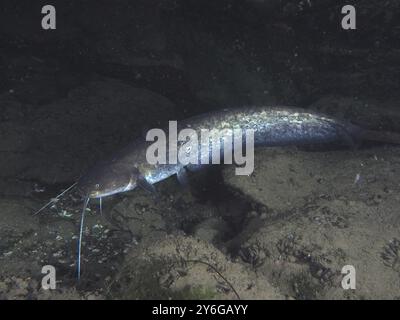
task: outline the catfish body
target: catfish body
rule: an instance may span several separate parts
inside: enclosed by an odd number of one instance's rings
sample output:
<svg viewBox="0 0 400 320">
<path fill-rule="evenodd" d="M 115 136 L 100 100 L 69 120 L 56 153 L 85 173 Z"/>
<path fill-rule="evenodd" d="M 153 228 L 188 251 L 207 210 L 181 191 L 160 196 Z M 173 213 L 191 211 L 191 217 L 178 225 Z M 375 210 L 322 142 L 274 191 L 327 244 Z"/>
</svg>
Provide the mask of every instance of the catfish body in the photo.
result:
<svg viewBox="0 0 400 320">
<path fill-rule="evenodd" d="M 236 129 L 246 130 L 251 129 L 254 133 L 254 146 L 277 146 L 321 144 L 343 141 L 349 142 L 362 136 L 363 130 L 357 126 L 331 117 L 303 109 L 287 107 L 246 107 L 238 109 L 226 109 L 197 116 L 179 122 L 179 130 L 187 128 L 193 129 L 196 134 L 200 135 L 202 130 L 211 130 L 215 129 L 223 132 Z M 98 163 L 78 180 L 78 188 L 85 197 L 98 198 L 131 190 L 139 186 L 150 189 L 152 185 L 175 174 L 179 176 L 186 165 L 179 162 L 172 164 L 151 164 L 147 161 L 146 152 L 152 142 L 142 138 L 135 140 L 130 144 L 107 159 Z M 200 148 L 196 139 L 189 139 L 188 143 L 178 145 L 178 153 L 180 148 Z M 227 153 L 233 150 L 223 150 Z"/>
</svg>

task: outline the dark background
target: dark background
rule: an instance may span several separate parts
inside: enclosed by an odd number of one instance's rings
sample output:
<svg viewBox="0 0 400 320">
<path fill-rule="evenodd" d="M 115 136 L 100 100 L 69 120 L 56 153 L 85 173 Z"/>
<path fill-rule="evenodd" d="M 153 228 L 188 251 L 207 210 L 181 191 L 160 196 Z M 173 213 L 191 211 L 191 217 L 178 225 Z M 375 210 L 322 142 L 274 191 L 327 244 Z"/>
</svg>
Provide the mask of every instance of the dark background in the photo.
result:
<svg viewBox="0 0 400 320">
<path fill-rule="evenodd" d="M 229 79 L 228 70 L 234 69 L 232 59 L 243 59 L 246 69 L 261 68 L 262 74 L 273 81 L 272 94 L 282 103 L 307 104 L 327 93 L 366 94 L 378 97 L 397 94 L 399 35 L 399 4 L 395 1 L 385 1 L 378 4 L 373 1 L 354 1 L 357 11 L 357 31 L 345 31 L 340 28 L 341 8 L 346 2 L 328 0 L 320 1 L 280 1 L 276 0 L 218 1 L 181 1 L 175 0 L 119 1 L 52 1 L 57 11 L 57 30 L 49 31 L 41 30 L 41 8 L 47 1 L 2 1 L 1 35 L 2 59 L 2 91 L 19 84 L 15 79 L 17 72 L 24 67 L 18 58 L 34 56 L 42 60 L 47 67 L 72 70 L 81 76 L 89 76 L 94 73 L 102 74 L 129 81 L 136 86 L 143 86 L 166 95 L 175 100 L 196 99 L 196 92 L 201 84 L 213 80 L 212 74 L 217 74 L 218 85 L 226 85 L 232 100 L 238 104 L 253 102 L 246 84 L 237 83 L 238 79 Z M 25 93 L 15 88 L 16 93 L 23 99 L 40 104 L 51 101 L 51 94 Z M 157 63 L 159 68 L 147 68 L 140 82 L 134 80 L 138 66 L 135 58 L 148 59 L 143 65 Z M 58 95 L 74 84 L 58 79 Z M 208 103 L 218 103 L 217 97 L 210 97 Z M 40 78 L 40 70 L 36 70 L 35 77 Z M 184 94 L 184 88 L 190 90 Z M 172 77 L 167 80 L 162 77 Z"/>
<path fill-rule="evenodd" d="M 322 100 L 323 108 L 356 121 L 376 127 L 380 121 L 367 121 L 369 110 L 361 115 L 354 111 L 354 104 L 374 104 L 381 109 L 397 107 L 400 51 L 399 1 L 354 1 L 357 12 L 357 30 L 344 31 L 341 27 L 341 8 L 345 3 L 338 1 L 280 1 L 276 0 L 220 1 L 139 0 L 133 1 L 5 1 L 1 2 L 0 37 L 0 94 L 2 113 L 0 119 L 6 121 L 12 119 L 15 123 L 10 130 L 18 126 L 22 132 L 9 134 L 11 141 L 17 135 L 25 136 L 21 152 L 30 151 L 31 163 L 42 162 L 43 157 L 50 159 L 51 167 L 66 166 L 57 179 L 70 180 L 98 157 L 129 141 L 144 129 L 166 119 L 179 119 L 208 110 L 252 104 L 310 106 Z M 55 5 L 57 12 L 57 30 L 41 30 L 41 7 L 46 4 Z M 22 165 L 8 169 L 6 176 L 22 175 L 26 178 L 54 180 L 47 175 L 34 169 L 22 172 L 26 166 Z M 98 98 L 97 91 L 108 101 L 102 106 L 97 101 L 87 104 L 87 85 L 96 83 L 92 99 Z M 79 157 L 80 165 L 69 165 Z M 83 90 L 73 102 L 70 97 Z M 7 157 L 8 164 L 16 155 Z"/>
</svg>

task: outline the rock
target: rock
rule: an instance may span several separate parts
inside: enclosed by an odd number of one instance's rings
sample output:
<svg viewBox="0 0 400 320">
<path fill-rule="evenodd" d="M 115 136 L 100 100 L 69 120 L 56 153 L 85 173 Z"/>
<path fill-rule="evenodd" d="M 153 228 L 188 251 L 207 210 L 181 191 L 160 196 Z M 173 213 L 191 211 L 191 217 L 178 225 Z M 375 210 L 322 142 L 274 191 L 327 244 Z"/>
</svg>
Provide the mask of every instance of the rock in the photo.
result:
<svg viewBox="0 0 400 320">
<path fill-rule="evenodd" d="M 400 169 L 397 159 L 400 154 L 398 148 L 377 147 L 357 151 L 309 152 L 290 150 L 260 150 L 256 155 L 256 165 L 254 174 L 250 177 L 234 176 L 232 167 L 224 171 L 224 178 L 229 187 L 233 188 L 244 197 L 260 203 L 277 213 L 261 221 L 262 225 L 258 230 L 250 229 L 247 240 L 241 244 L 240 255 L 244 261 L 253 265 L 273 283 L 277 284 L 282 293 L 300 299 L 342 299 L 349 298 L 364 299 L 392 299 L 398 296 L 398 289 L 400 285 L 397 261 L 398 250 L 395 244 L 400 236 L 399 229 L 400 221 L 396 204 L 399 200 L 398 191 L 393 193 L 386 190 L 399 190 L 396 176 Z M 341 288 L 341 271 L 344 265 L 354 265 L 357 273 L 357 290 L 350 293 Z M 371 197 L 375 199 L 378 193 L 380 201 L 370 201 Z M 356 174 L 359 174 L 359 179 L 355 181 Z M 242 234 L 247 233 L 244 227 Z"/>
<path fill-rule="evenodd" d="M 194 236 L 206 242 L 213 243 L 218 243 L 224 235 L 226 235 L 229 231 L 229 229 L 226 222 L 221 219 L 215 218 L 210 218 L 196 225 L 194 232 Z"/>
<path fill-rule="evenodd" d="M 209 243 L 191 237 L 181 236 L 166 236 L 159 238 L 157 242 L 144 243 L 127 254 L 126 262 L 116 278 L 115 287 L 111 289 L 112 294 L 118 294 L 114 297 L 126 299 L 139 298 L 152 298 L 165 299 L 169 298 L 200 299 L 237 299 L 236 293 L 243 299 L 280 299 L 284 297 L 264 278 L 259 278 L 256 274 L 237 263 L 231 261 L 222 253 Z M 112 291 L 118 287 L 118 291 Z"/>
<path fill-rule="evenodd" d="M 399 152 L 398 148 L 388 149 L 379 147 L 356 151 L 345 150 L 309 152 L 293 149 L 268 148 L 255 151 L 255 168 L 251 177 L 235 175 L 233 166 L 227 167 L 223 173 L 225 183 L 229 186 L 265 206 L 274 210 L 290 210 L 304 206 L 315 198 L 330 198 L 342 196 L 355 199 L 366 198 L 367 191 L 376 192 L 381 190 L 365 188 L 390 187 L 396 185 L 390 173 L 399 169 L 391 167 L 387 164 L 396 165 L 395 159 Z M 361 185 L 355 183 L 357 176 L 363 181 Z M 374 183 L 366 183 L 371 180 L 379 179 Z M 376 172 L 380 172 L 379 176 Z"/>
</svg>

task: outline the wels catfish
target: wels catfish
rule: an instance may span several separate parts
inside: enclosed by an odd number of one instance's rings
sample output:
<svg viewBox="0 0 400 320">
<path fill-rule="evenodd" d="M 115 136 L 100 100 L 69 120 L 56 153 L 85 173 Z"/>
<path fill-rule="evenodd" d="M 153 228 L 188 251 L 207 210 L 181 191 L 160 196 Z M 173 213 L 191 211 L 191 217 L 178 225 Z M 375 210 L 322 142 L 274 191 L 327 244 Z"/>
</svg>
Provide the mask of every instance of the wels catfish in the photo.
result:
<svg viewBox="0 0 400 320">
<path fill-rule="evenodd" d="M 226 109 L 193 117 L 180 122 L 180 129 L 189 128 L 200 135 L 201 130 L 217 130 L 230 134 L 228 129 L 252 130 L 254 134 L 254 146 L 281 146 L 296 145 L 329 144 L 342 141 L 350 145 L 365 140 L 392 143 L 400 143 L 400 134 L 366 130 L 348 122 L 308 110 L 289 107 L 243 107 L 236 109 Z M 78 279 L 80 275 L 81 253 L 81 246 L 85 211 L 90 199 L 95 198 L 100 199 L 100 209 L 102 198 L 115 194 L 129 191 L 139 187 L 154 192 L 154 184 L 176 174 L 180 180 L 184 180 L 187 164 L 179 162 L 168 164 L 152 164 L 147 161 L 146 152 L 151 143 L 143 138 L 135 140 L 130 144 L 107 159 L 101 161 L 85 174 L 75 183 L 54 199 L 57 199 L 70 190 L 76 187 L 85 199 L 81 217 L 80 233 L 78 245 L 78 258 L 77 267 Z M 187 148 L 187 144 L 183 143 L 176 148 Z M 53 200 L 40 209 L 37 213 L 55 201 Z M 228 144 L 228 150 L 224 149 L 224 153 L 231 152 Z M 195 146 L 199 148 L 204 146 Z"/>
</svg>

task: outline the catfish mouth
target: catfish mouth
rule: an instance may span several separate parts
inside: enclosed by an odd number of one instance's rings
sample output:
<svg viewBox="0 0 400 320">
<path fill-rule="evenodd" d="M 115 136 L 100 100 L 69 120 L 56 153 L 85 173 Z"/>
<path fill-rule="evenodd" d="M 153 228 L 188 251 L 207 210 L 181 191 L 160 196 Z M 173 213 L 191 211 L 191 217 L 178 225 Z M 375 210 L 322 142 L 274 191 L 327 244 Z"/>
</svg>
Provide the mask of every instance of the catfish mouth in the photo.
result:
<svg viewBox="0 0 400 320">
<path fill-rule="evenodd" d="M 108 191 L 102 191 L 94 190 L 86 194 L 86 197 L 92 198 L 93 199 L 105 197 L 130 190 L 130 189 L 127 188 L 128 186 L 124 187 L 120 187 L 122 188 L 113 189 Z"/>
<path fill-rule="evenodd" d="M 125 191 L 127 191 L 127 186 L 121 187 L 111 187 L 107 189 L 102 189 L 100 185 L 95 183 L 91 184 L 78 183 L 77 189 L 80 195 L 85 198 L 89 198 L 93 199 L 105 197 L 118 193 Z"/>
<path fill-rule="evenodd" d="M 132 176 L 122 175 L 118 177 L 114 176 L 112 171 L 107 175 L 95 178 L 91 175 L 84 177 L 78 181 L 77 188 L 80 195 L 85 198 L 90 198 L 94 199 L 99 198 L 110 196 L 115 194 L 128 191 L 133 189 L 137 186 Z"/>
</svg>

